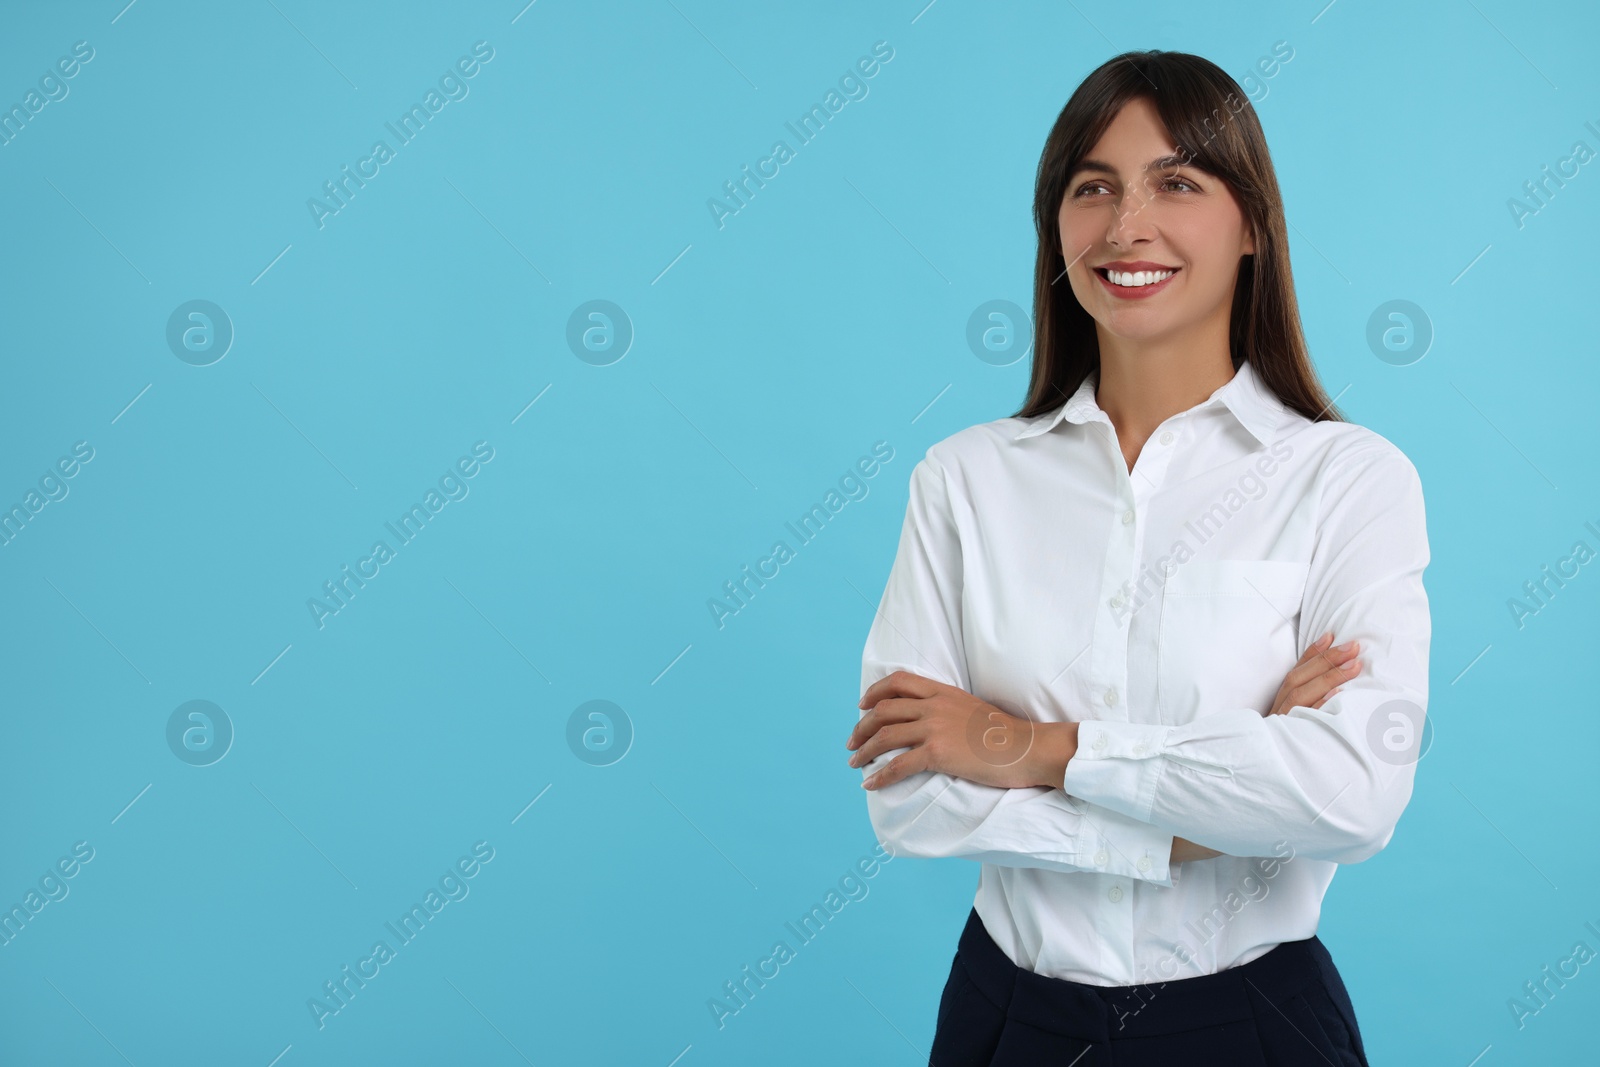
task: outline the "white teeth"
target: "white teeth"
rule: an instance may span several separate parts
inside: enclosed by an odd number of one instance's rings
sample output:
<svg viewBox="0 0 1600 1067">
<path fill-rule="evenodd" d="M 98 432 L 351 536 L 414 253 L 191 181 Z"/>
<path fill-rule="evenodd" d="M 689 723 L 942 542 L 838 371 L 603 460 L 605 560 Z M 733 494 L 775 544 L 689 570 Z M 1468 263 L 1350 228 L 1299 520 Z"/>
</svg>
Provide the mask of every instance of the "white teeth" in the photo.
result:
<svg viewBox="0 0 1600 1067">
<path fill-rule="evenodd" d="M 1155 271 L 1123 272 L 1109 270 L 1107 273 L 1110 281 L 1118 285 L 1126 287 L 1139 287 L 1160 282 L 1171 276 L 1175 272 L 1171 270 Z"/>
</svg>

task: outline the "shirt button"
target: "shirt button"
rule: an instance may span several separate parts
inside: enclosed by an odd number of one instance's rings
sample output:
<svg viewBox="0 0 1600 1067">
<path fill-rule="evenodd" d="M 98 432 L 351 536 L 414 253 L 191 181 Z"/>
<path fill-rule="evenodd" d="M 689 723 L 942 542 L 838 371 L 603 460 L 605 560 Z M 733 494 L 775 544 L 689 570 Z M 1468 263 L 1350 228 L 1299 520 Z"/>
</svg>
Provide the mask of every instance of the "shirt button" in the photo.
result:
<svg viewBox="0 0 1600 1067">
<path fill-rule="evenodd" d="M 1170 431 L 1166 431 L 1161 434 L 1160 443 L 1164 445 L 1170 445 L 1174 439 L 1174 434 Z"/>
<path fill-rule="evenodd" d="M 1113 885 L 1108 891 L 1108 899 L 1114 903 L 1118 902 L 1122 899 L 1123 893 L 1121 887 L 1117 885 Z"/>
<path fill-rule="evenodd" d="M 1148 750 L 1146 742 L 1140 741 L 1132 749 L 1133 754 L 1137 756 L 1142 756 L 1146 754 Z"/>
<path fill-rule="evenodd" d="M 1141 871 L 1148 871 L 1152 865 L 1150 859 L 1147 857 L 1141 857 L 1136 864 L 1137 869 Z"/>
<path fill-rule="evenodd" d="M 1135 517 L 1135 512 L 1131 509 L 1124 511 L 1122 518 L 1122 522 L 1125 524 L 1133 524 Z"/>
<path fill-rule="evenodd" d="M 1109 706 L 1115 706 L 1118 699 L 1118 694 L 1114 687 L 1106 691 L 1104 695 L 1104 701 Z"/>
<path fill-rule="evenodd" d="M 1105 733 L 1099 733 L 1094 740 L 1092 746 L 1093 750 L 1103 750 L 1107 744 L 1107 739 Z"/>
<path fill-rule="evenodd" d="M 1109 858 L 1107 851 L 1102 849 L 1097 852 L 1094 856 L 1094 861 L 1096 865 L 1103 866 L 1108 862 Z"/>
<path fill-rule="evenodd" d="M 1121 594 L 1117 594 L 1110 599 L 1109 604 L 1113 610 L 1119 609 L 1123 606 L 1124 600 Z"/>
</svg>

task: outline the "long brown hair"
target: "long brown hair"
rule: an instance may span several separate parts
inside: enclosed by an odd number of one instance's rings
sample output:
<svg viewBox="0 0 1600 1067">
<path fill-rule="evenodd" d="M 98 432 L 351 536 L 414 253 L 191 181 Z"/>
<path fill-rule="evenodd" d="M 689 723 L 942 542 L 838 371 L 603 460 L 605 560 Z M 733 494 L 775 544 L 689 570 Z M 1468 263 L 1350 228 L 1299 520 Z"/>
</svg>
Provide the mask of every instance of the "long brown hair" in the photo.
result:
<svg viewBox="0 0 1600 1067">
<path fill-rule="evenodd" d="M 1150 100 L 1177 145 L 1179 157 L 1228 184 L 1255 234 L 1254 253 L 1241 258 L 1230 319 L 1230 351 L 1235 368 L 1248 359 L 1262 381 L 1285 405 L 1312 420 L 1346 421 L 1323 390 L 1311 363 L 1302 332 L 1292 280 L 1282 199 L 1264 135 L 1252 103 L 1234 79 L 1212 62 L 1192 54 L 1153 50 L 1122 53 L 1100 66 L 1078 86 L 1053 125 L 1039 162 L 1033 210 L 1038 239 L 1035 279 L 1032 369 L 1027 395 L 1017 417 L 1031 417 L 1058 408 L 1100 364 L 1095 322 L 1063 280 L 1068 266 L 1062 250 L 1058 216 L 1069 178 L 1127 102 L 1138 97 Z"/>
</svg>

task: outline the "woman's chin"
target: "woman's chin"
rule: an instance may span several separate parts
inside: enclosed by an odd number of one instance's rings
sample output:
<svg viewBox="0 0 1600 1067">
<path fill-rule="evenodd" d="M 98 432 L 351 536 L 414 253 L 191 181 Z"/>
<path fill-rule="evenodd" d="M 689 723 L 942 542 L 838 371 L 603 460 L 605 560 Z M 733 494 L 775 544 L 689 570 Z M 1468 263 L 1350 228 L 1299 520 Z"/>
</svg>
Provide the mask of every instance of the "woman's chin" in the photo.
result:
<svg viewBox="0 0 1600 1067">
<path fill-rule="evenodd" d="M 1174 322 L 1169 314 L 1159 312 L 1152 314 L 1143 313 L 1141 309 L 1121 309 L 1106 320 L 1096 320 L 1102 332 L 1122 342 L 1133 344 L 1147 344 L 1166 340 L 1182 332 L 1183 324 Z"/>
</svg>

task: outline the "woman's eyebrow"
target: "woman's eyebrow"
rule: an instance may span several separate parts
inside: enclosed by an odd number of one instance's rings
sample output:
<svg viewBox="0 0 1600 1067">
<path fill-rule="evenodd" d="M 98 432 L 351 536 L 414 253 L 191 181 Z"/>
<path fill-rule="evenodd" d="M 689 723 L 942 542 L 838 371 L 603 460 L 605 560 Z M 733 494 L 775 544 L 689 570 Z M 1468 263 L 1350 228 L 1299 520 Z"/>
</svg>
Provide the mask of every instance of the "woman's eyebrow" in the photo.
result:
<svg viewBox="0 0 1600 1067">
<path fill-rule="evenodd" d="M 1179 154 L 1169 154 L 1155 159 L 1146 164 L 1145 170 L 1161 170 L 1172 169 L 1188 165 L 1192 159 Z M 1073 174 L 1088 171 L 1116 176 L 1117 172 L 1108 162 L 1089 158 L 1081 161 L 1073 170 Z"/>
</svg>

